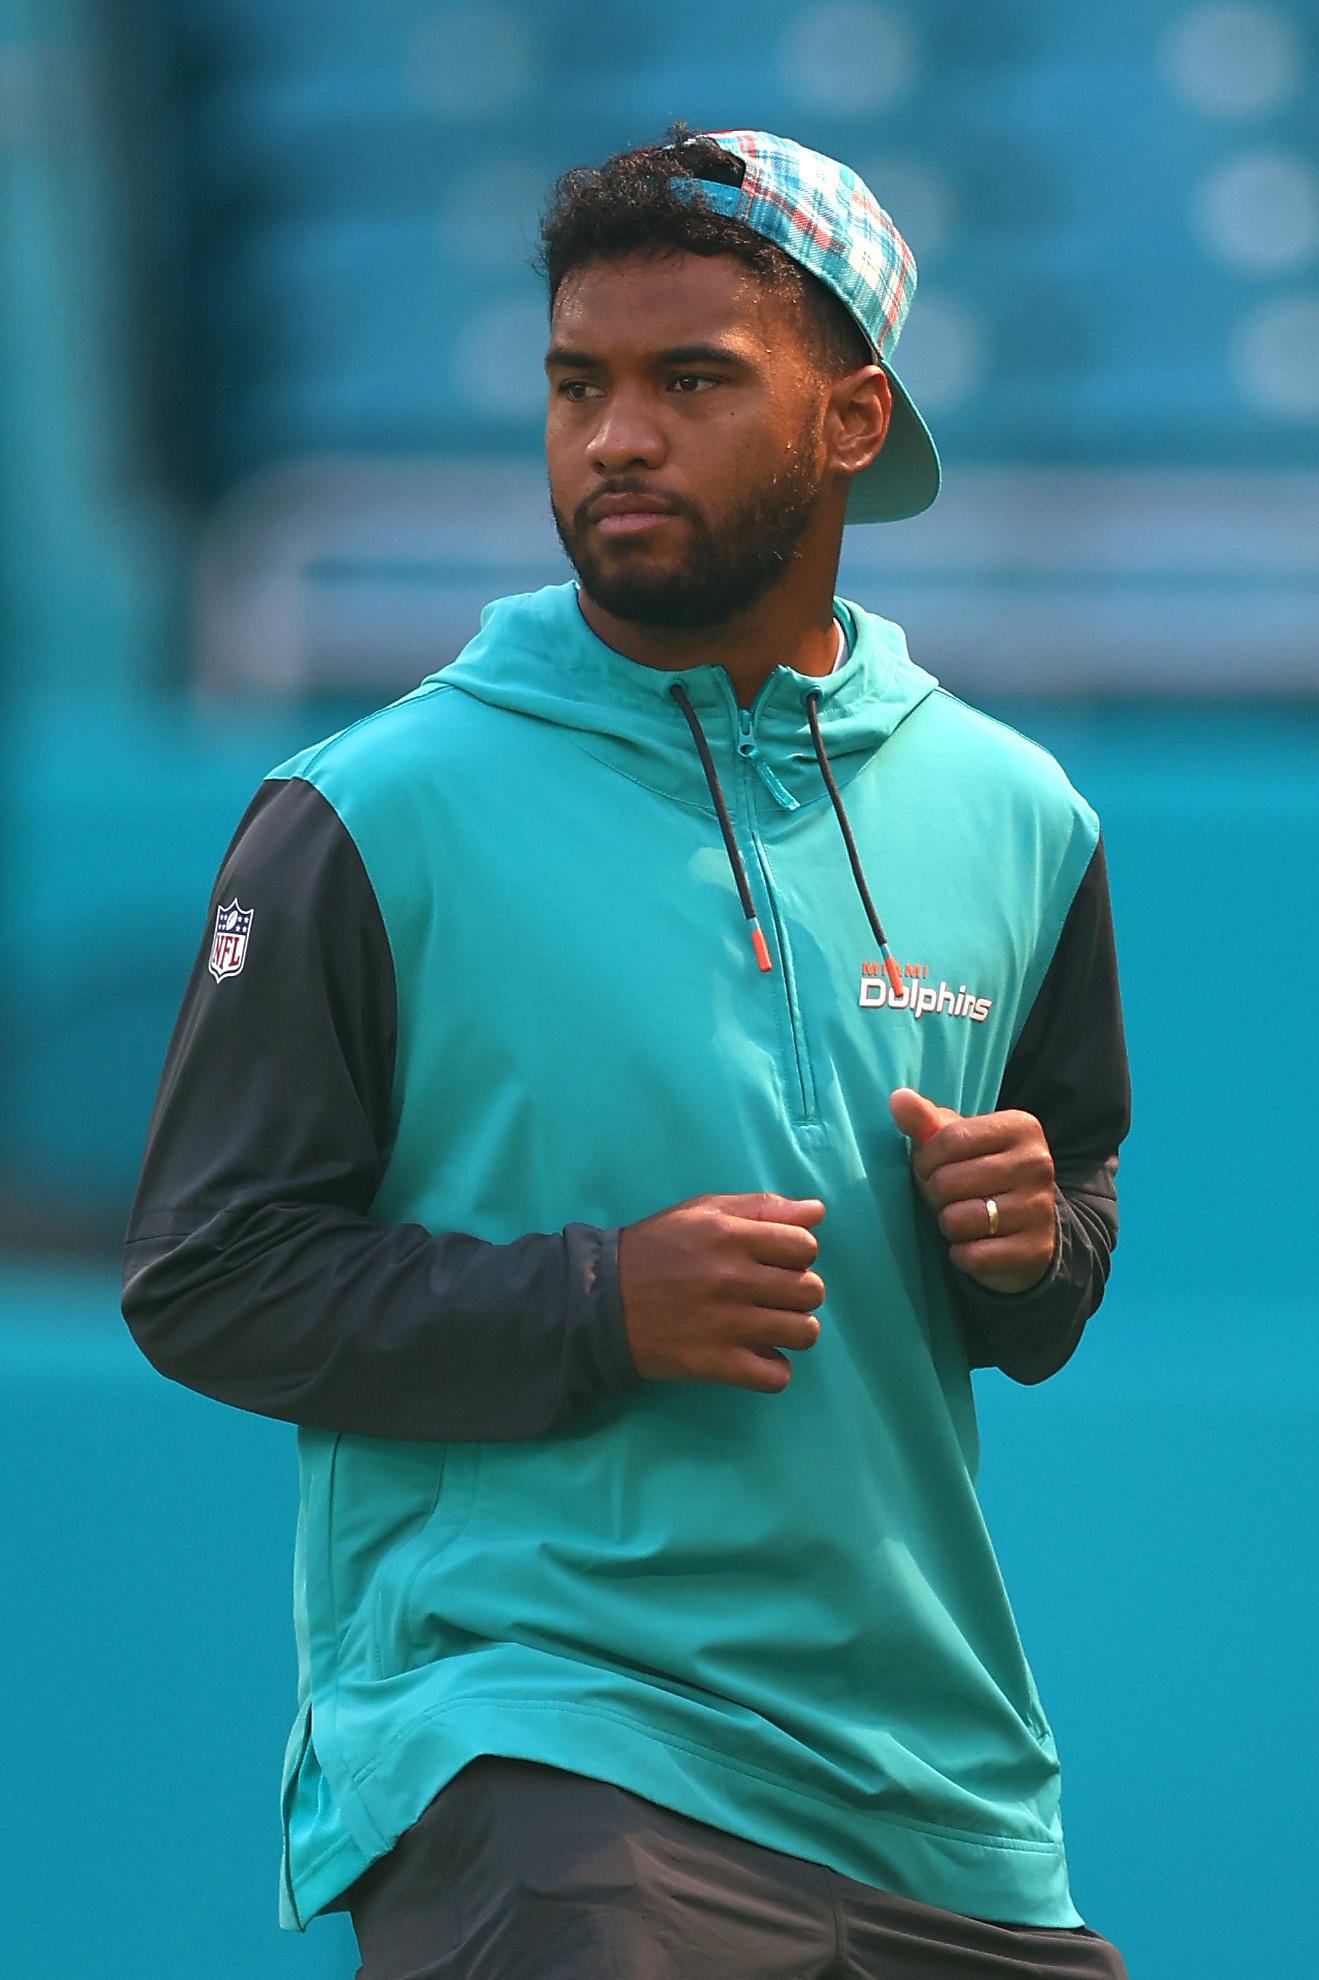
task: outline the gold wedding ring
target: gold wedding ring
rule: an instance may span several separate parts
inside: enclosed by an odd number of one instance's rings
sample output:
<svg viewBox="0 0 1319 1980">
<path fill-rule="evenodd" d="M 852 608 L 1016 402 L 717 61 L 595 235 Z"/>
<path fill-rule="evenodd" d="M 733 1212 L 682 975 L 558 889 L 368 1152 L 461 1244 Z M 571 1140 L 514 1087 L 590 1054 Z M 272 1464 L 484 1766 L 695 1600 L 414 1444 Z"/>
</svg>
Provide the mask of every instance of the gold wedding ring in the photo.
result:
<svg viewBox="0 0 1319 1980">
<path fill-rule="evenodd" d="M 996 1236 L 999 1228 L 999 1213 L 995 1199 L 987 1198 L 985 1204 L 988 1222 L 988 1235 L 991 1239 Z"/>
</svg>

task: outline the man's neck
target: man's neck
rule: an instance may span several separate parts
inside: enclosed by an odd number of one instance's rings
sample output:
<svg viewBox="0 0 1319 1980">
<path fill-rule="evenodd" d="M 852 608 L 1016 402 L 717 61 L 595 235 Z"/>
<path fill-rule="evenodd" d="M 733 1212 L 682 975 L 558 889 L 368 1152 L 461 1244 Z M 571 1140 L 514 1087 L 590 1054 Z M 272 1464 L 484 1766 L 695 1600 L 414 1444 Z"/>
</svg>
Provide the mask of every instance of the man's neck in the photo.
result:
<svg viewBox="0 0 1319 1980">
<path fill-rule="evenodd" d="M 616 617 L 605 611 L 579 587 L 578 603 L 589 627 L 607 646 L 638 663 L 662 671 L 685 671 L 705 665 L 721 666 L 730 678 L 739 705 L 748 706 L 776 666 L 787 666 L 805 675 L 828 676 L 838 658 L 838 628 L 830 602 L 821 623 L 788 629 L 754 613 L 741 615 L 722 626 L 695 632 L 659 628 Z"/>
</svg>

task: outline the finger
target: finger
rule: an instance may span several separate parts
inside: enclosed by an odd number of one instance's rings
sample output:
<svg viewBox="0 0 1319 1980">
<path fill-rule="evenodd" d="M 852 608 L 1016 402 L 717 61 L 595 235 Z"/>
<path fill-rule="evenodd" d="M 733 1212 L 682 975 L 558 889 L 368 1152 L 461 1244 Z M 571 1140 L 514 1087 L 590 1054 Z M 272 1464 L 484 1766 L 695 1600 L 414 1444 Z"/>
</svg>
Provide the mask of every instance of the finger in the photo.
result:
<svg viewBox="0 0 1319 1980">
<path fill-rule="evenodd" d="M 765 1394 L 780 1394 L 792 1378 L 792 1366 L 785 1356 L 773 1350 L 761 1353 L 745 1348 L 730 1355 L 714 1378 L 729 1385 Z"/>
<path fill-rule="evenodd" d="M 728 1344 L 749 1347 L 759 1350 L 783 1349 L 802 1351 L 815 1346 L 820 1334 L 820 1322 L 813 1312 L 787 1311 L 775 1308 L 749 1306 L 737 1316 L 735 1325 L 729 1330 Z"/>
<path fill-rule="evenodd" d="M 825 1286 L 818 1274 L 812 1271 L 790 1271 L 771 1266 L 751 1265 L 736 1281 L 737 1293 L 745 1303 L 783 1312 L 814 1312 L 825 1300 Z"/>
<path fill-rule="evenodd" d="M 989 1114 L 967 1117 L 952 1116 L 946 1119 L 935 1134 L 913 1154 L 913 1170 L 923 1177 L 944 1164 L 1011 1150 L 1047 1146 L 1040 1124 L 1033 1116 L 1014 1110 L 1005 1110 Z"/>
<path fill-rule="evenodd" d="M 943 1205 L 973 1199 L 991 1197 L 1000 1202 L 1013 1194 L 1028 1195 L 1051 1192 L 1053 1181 L 1053 1164 L 1046 1148 L 1035 1151 L 1012 1150 L 971 1160 L 941 1164 L 924 1179 L 935 1202 Z"/>
<path fill-rule="evenodd" d="M 900 1132 L 909 1137 L 915 1146 L 920 1147 L 931 1139 L 945 1124 L 958 1118 L 953 1110 L 941 1108 L 911 1088 L 898 1088 L 890 1096 L 889 1105 L 891 1114 Z"/>
<path fill-rule="evenodd" d="M 767 1266 L 784 1268 L 799 1273 L 814 1265 L 819 1249 L 818 1241 L 811 1230 L 794 1225 L 759 1223 L 744 1219 L 733 1234 L 736 1244 L 751 1261 Z"/>
<path fill-rule="evenodd" d="M 758 1354 L 768 1354 L 777 1348 L 786 1348 L 795 1354 L 804 1354 L 820 1337 L 820 1322 L 813 1313 L 784 1313 L 780 1307 L 747 1307 L 725 1338 L 726 1348 L 755 1348 Z"/>
<path fill-rule="evenodd" d="M 762 1192 L 724 1198 L 729 1213 L 748 1220 L 811 1229 L 820 1223 L 825 1215 L 825 1205 L 820 1199 L 791 1199 L 768 1192 Z"/>
<path fill-rule="evenodd" d="M 1003 1237 L 950 1246 L 949 1260 L 957 1270 L 996 1290 L 1022 1291 L 1037 1283 L 1049 1268 L 1053 1254 L 1052 1243 L 1032 1234 L 1020 1234 L 1005 1241 Z"/>
<path fill-rule="evenodd" d="M 959 1200 L 942 1207 L 936 1219 L 943 1236 L 952 1243 L 960 1244 L 994 1239 L 1001 1244 L 1007 1239 L 1018 1235 L 1051 1234 L 1054 1226 L 1053 1194 L 1016 1192 L 995 1194 L 991 1191 L 988 1196 Z M 996 1229 L 990 1232 L 988 1204 L 994 1202 L 997 1213 Z"/>
<path fill-rule="evenodd" d="M 1039 1201 L 1031 1196 L 993 1196 L 972 1196 L 944 1206 L 939 1215 L 939 1229 L 950 1243 L 978 1243 L 979 1238 L 1015 1238 L 1021 1232 L 1042 1226 Z M 998 1214 L 998 1225 L 991 1231 L 988 1210 L 991 1201 Z M 1050 1219 L 1055 1207 L 1050 1204 Z"/>
</svg>

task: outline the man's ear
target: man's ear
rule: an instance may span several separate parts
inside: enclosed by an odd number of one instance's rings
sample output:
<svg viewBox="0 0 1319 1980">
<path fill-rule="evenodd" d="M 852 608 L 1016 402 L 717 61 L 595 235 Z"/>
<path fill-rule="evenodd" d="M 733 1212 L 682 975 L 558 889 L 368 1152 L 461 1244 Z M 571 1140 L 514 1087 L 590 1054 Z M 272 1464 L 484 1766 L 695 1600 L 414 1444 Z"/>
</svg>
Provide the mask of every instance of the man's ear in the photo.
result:
<svg viewBox="0 0 1319 1980">
<path fill-rule="evenodd" d="M 852 475 L 869 466 L 883 448 L 892 412 L 892 395 L 888 377 L 879 365 L 869 364 L 837 380 L 831 389 L 826 418 L 826 435 L 835 469 Z"/>
</svg>

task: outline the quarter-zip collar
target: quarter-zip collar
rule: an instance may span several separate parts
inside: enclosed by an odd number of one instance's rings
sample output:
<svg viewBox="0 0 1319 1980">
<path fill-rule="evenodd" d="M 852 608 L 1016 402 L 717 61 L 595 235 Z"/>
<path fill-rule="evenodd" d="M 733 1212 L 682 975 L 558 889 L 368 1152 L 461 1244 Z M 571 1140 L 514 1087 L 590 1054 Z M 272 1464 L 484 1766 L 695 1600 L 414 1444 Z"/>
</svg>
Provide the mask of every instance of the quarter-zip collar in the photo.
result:
<svg viewBox="0 0 1319 1980">
<path fill-rule="evenodd" d="M 572 583 L 497 601 L 482 614 L 481 631 L 460 656 L 419 690 L 440 684 L 487 703 L 574 731 L 582 746 L 632 779 L 707 811 L 714 809 L 688 731 L 669 690 L 680 681 L 701 721 L 713 753 L 731 770 L 737 758 L 754 771 L 769 803 L 784 811 L 825 799 L 806 712 L 807 696 L 816 695 L 821 732 L 841 784 L 938 685 L 933 676 L 911 663 L 900 628 L 840 599 L 834 607 L 852 634 L 850 658 L 834 674 L 813 678 L 780 666 L 768 677 L 749 710 L 739 710 L 729 676 L 717 665 L 670 671 L 646 667 L 617 654 L 592 632 L 580 612 Z"/>
</svg>

